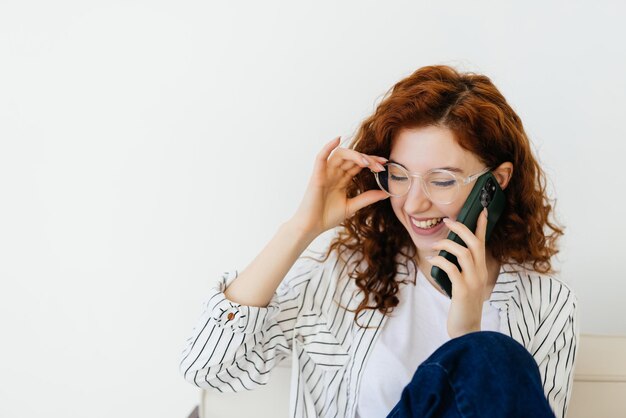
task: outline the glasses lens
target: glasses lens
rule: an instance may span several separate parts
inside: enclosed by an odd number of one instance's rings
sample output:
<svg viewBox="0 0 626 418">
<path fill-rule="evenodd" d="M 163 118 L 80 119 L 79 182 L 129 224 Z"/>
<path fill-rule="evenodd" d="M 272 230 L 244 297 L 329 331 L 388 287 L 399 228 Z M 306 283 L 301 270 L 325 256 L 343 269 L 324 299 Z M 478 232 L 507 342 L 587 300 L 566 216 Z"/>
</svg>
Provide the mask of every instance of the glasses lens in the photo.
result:
<svg viewBox="0 0 626 418">
<path fill-rule="evenodd" d="M 445 171 L 432 171 L 424 179 L 425 191 L 429 198 L 434 202 L 446 204 L 451 203 L 455 198 L 459 188 L 459 184 L 456 178 L 452 173 Z M 402 167 L 393 163 L 389 163 L 385 165 L 386 171 L 379 172 L 377 177 L 380 188 L 393 196 L 402 196 L 409 192 L 411 185 L 411 179 L 409 173 Z"/>
<path fill-rule="evenodd" d="M 450 203 L 455 199 L 459 186 L 458 181 L 452 173 L 445 171 L 435 171 L 428 174 L 424 179 L 425 186 L 430 197 L 434 201 L 440 203 Z"/>
<path fill-rule="evenodd" d="M 408 192 L 410 185 L 410 178 L 406 170 L 396 164 L 390 163 L 385 166 L 386 170 L 378 173 L 378 182 L 381 189 L 394 196 L 402 196 Z"/>
</svg>

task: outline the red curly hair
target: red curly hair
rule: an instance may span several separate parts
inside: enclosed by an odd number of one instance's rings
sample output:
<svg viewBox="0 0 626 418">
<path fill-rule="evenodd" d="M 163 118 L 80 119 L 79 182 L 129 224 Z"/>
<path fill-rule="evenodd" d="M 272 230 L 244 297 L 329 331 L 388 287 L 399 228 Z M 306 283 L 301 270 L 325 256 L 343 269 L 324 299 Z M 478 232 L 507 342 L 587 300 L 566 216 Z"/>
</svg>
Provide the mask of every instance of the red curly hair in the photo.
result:
<svg viewBox="0 0 626 418">
<path fill-rule="evenodd" d="M 389 158 L 392 142 L 400 130 L 434 125 L 450 129 L 461 147 L 473 153 L 488 167 L 496 167 L 505 162 L 511 162 L 514 167 L 513 175 L 505 192 L 507 203 L 501 218 L 494 228 L 488 246 L 494 257 L 499 263 L 531 264 L 536 272 L 552 273 L 551 257 L 559 252 L 555 243 L 564 230 L 550 219 L 553 209 L 546 193 L 546 177 L 533 154 L 521 120 L 488 77 L 470 72 L 462 73 L 448 66 L 424 66 L 393 86 L 377 107 L 373 115 L 363 121 L 349 147 L 359 152 Z M 409 234 L 393 212 L 389 199 L 384 199 L 360 210 L 340 225 L 339 234 L 331 243 L 324 260 L 335 250 L 342 254 L 342 250 L 357 251 L 367 268 L 363 271 L 352 270 L 351 276 L 365 297 L 355 311 L 355 322 L 361 311 L 368 309 L 379 309 L 384 315 L 389 313 L 400 303 L 396 295 L 400 285 L 395 279 L 398 269 L 395 257 L 398 252 L 413 260 L 417 255 L 417 250 Z M 362 170 L 347 189 L 347 197 L 352 198 L 367 190 L 379 188 L 370 170 Z"/>
</svg>

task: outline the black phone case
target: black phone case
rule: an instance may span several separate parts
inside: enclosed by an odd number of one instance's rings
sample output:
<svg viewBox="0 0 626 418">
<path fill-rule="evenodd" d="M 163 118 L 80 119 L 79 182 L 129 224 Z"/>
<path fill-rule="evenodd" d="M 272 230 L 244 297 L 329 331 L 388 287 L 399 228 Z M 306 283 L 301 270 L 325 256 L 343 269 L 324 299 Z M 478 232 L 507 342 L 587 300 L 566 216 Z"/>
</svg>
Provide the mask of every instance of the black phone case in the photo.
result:
<svg viewBox="0 0 626 418">
<path fill-rule="evenodd" d="M 504 209 L 506 201 L 505 196 L 497 181 L 491 172 L 487 172 L 479 177 L 476 182 L 456 220 L 466 225 L 471 231 L 475 233 L 477 224 L 477 220 L 484 207 L 487 207 L 488 213 L 488 221 L 485 240 L 488 241 L 491 234 L 496 223 L 500 217 Z M 433 266 L 431 270 L 431 276 L 445 293 L 451 298 L 452 296 L 452 285 L 446 272 L 441 269 L 437 266 Z M 456 256 L 442 249 L 438 254 L 455 264 L 460 272 L 461 269 Z M 466 247 L 468 247 L 456 233 L 450 232 L 447 238 Z"/>
</svg>

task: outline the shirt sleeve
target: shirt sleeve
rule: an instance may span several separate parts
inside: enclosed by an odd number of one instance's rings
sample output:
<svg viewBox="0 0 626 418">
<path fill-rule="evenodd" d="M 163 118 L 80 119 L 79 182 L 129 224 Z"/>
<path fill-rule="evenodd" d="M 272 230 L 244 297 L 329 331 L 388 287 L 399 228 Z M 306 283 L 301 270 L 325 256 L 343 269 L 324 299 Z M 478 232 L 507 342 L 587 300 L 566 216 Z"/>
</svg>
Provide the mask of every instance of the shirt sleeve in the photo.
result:
<svg viewBox="0 0 626 418">
<path fill-rule="evenodd" d="M 185 343 L 179 367 L 181 373 L 187 381 L 199 387 L 207 389 L 213 388 L 221 392 L 234 392 L 252 389 L 266 384 L 275 365 L 290 355 L 295 324 L 301 305 L 300 288 L 322 270 L 322 264 L 308 256 L 301 256 L 294 264 L 285 277 L 276 291 L 267 307 L 246 306 L 230 301 L 225 297 L 224 292 L 228 286 L 238 275 L 237 271 L 224 272 L 217 285 L 210 290 L 204 303 L 202 313 L 190 336 Z"/>
<path fill-rule="evenodd" d="M 539 326 L 533 349 L 535 357 L 541 359 L 538 364 L 543 386 L 547 399 L 557 418 L 565 417 L 570 399 L 573 383 L 574 362 L 579 344 L 579 331 L 577 307 L 577 297 L 563 284 L 563 286 L 547 312 L 547 316 Z"/>
</svg>

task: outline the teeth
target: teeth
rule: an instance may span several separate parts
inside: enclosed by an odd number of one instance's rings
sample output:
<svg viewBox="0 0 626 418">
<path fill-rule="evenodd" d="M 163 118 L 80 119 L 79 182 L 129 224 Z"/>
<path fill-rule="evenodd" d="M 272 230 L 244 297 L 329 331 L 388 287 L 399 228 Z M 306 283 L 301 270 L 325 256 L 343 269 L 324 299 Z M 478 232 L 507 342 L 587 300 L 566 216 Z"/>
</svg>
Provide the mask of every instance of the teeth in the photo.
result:
<svg viewBox="0 0 626 418">
<path fill-rule="evenodd" d="M 425 229 L 429 228 L 439 223 L 444 218 L 434 218 L 429 220 L 423 221 L 416 221 L 415 219 L 411 218 L 412 223 L 418 227 L 424 229 Z"/>
</svg>

